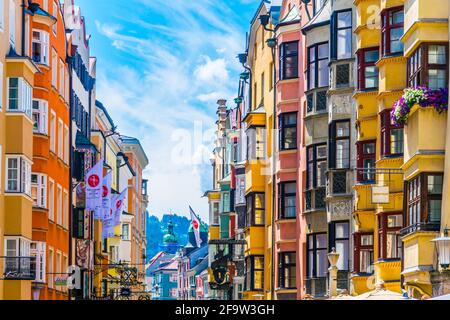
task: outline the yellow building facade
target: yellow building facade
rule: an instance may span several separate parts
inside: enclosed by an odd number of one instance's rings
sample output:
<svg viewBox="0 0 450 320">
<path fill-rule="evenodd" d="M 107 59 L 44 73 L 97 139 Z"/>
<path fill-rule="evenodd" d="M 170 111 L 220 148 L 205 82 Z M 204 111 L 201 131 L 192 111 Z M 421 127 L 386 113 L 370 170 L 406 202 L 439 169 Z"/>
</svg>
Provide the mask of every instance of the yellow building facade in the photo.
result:
<svg viewBox="0 0 450 320">
<path fill-rule="evenodd" d="M 0 299 L 28 300 L 32 298 L 31 288 L 32 272 L 32 265 L 30 255 L 30 248 L 32 237 L 32 209 L 33 201 L 31 195 L 31 170 L 33 154 L 32 88 L 34 84 L 34 76 L 39 70 L 29 57 L 29 49 L 26 44 L 30 36 L 30 24 L 26 25 L 24 32 L 25 38 L 22 37 L 22 19 L 26 14 L 19 1 L 1 1 L 2 7 L 0 19 L 0 27 L 4 30 L 0 34 L 0 169 L 0 258 L 1 279 L 0 284 Z"/>
</svg>

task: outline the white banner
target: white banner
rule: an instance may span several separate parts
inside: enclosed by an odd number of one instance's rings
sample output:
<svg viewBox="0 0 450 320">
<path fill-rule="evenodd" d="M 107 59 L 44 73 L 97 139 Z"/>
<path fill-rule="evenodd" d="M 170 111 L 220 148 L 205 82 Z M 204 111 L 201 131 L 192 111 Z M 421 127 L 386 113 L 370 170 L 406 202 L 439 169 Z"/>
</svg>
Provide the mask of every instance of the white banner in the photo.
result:
<svg viewBox="0 0 450 320">
<path fill-rule="evenodd" d="M 128 188 L 127 188 L 122 191 L 122 192 L 117 198 L 115 201 L 113 207 L 112 205 L 112 209 L 114 212 L 113 216 L 114 224 L 115 225 L 119 225 L 120 223 L 120 218 L 123 211 L 124 206 L 127 196 L 128 192 Z"/>
<path fill-rule="evenodd" d="M 111 207 L 111 193 L 112 175 L 112 171 L 109 171 L 103 179 L 102 203 L 101 214 L 101 219 L 105 219 L 109 214 Z"/>
<path fill-rule="evenodd" d="M 191 216 L 192 224 L 196 241 L 197 247 L 200 247 L 202 242 L 201 238 L 200 237 L 200 221 L 199 219 L 191 207 L 189 206 Z"/>
<path fill-rule="evenodd" d="M 86 209 L 94 211 L 101 207 L 102 203 L 102 190 L 103 168 L 103 159 L 101 159 L 96 165 L 92 167 L 86 175 L 85 179 L 86 189 Z"/>
</svg>

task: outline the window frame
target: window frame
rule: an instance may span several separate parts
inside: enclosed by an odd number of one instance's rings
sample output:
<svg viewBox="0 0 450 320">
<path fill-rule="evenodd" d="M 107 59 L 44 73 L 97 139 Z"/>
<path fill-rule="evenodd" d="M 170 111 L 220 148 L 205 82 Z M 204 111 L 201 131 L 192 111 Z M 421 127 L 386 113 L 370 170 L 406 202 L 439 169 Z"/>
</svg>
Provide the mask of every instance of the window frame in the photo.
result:
<svg viewBox="0 0 450 320">
<path fill-rule="evenodd" d="M 366 183 L 371 184 L 375 182 L 375 169 L 377 146 L 375 138 L 374 140 L 370 140 L 360 141 L 357 142 L 357 164 L 358 168 L 357 177 L 357 183 Z M 365 173 L 366 169 L 364 165 L 364 160 L 373 160 L 374 168 L 373 166 L 374 172 L 372 173 Z M 364 154 L 364 146 L 370 144 L 374 144 L 374 152 L 369 154 Z M 366 179 L 365 176 L 368 175 L 373 175 L 373 179 Z"/>
<path fill-rule="evenodd" d="M 385 9 L 381 13 L 381 38 L 382 36 L 381 45 L 381 55 L 384 57 L 391 56 L 402 55 L 404 51 L 403 43 L 399 40 L 402 45 L 402 50 L 397 52 L 392 52 L 392 47 L 391 31 L 395 29 L 400 29 L 404 30 L 404 6 L 396 6 L 398 7 L 393 7 Z M 393 14 L 399 12 L 403 12 L 403 22 L 395 24 L 391 24 L 391 18 Z"/>
<path fill-rule="evenodd" d="M 295 251 L 289 251 L 291 252 L 285 251 L 287 252 L 280 252 L 278 255 L 279 262 L 278 269 L 278 288 L 287 289 L 296 289 L 297 287 L 296 283 L 297 279 L 296 264 L 297 255 Z M 290 256 L 293 255 L 293 260 L 289 259 L 289 263 L 284 260 L 286 256 Z M 294 282 L 295 286 L 285 285 L 288 283 L 293 280 Z M 288 270 L 289 276 L 287 279 L 285 273 Z M 290 274 L 293 270 L 293 276 Z"/>
<path fill-rule="evenodd" d="M 32 119 L 32 109 L 33 93 L 32 95 L 33 90 L 31 86 L 24 78 L 20 77 L 7 77 L 7 109 L 6 107 L 7 112 L 16 113 L 22 113 Z M 17 95 L 15 98 L 11 98 L 11 80 L 17 79 L 17 87 L 12 90 L 17 90 Z M 16 108 L 12 108 L 11 105 L 12 99 L 16 100 Z"/>
<path fill-rule="evenodd" d="M 342 10 L 338 10 L 333 12 L 332 18 L 331 29 L 332 42 L 331 47 L 331 58 L 337 60 L 342 60 L 351 59 L 353 55 L 353 9 L 344 9 Z M 342 57 L 339 57 L 339 31 L 343 30 L 350 30 L 350 50 L 347 54 Z M 339 14 L 343 14 L 346 13 L 351 13 L 351 25 L 344 27 L 339 27 Z"/>
<path fill-rule="evenodd" d="M 358 274 L 374 274 L 373 262 L 374 264 L 374 234 L 371 232 L 356 232 L 353 234 L 354 242 L 353 271 Z M 370 272 L 361 272 L 361 255 L 362 251 L 369 252 L 370 262 L 369 269 L 371 269 Z M 372 245 L 363 245 L 361 239 L 364 236 L 370 236 L 372 241 Z"/>
<path fill-rule="evenodd" d="M 351 141 L 351 119 L 343 119 L 341 120 L 335 120 L 330 123 L 329 144 L 329 148 L 328 165 L 330 169 L 350 169 L 351 163 L 351 149 L 350 145 Z M 342 149 L 347 152 L 348 158 L 347 162 L 347 166 L 343 166 L 339 167 L 338 164 L 338 141 L 348 141 L 348 146 L 346 150 Z M 344 136 L 338 136 L 338 124 L 341 124 L 344 123 L 348 125 L 348 135 Z M 344 158 L 343 156 L 340 163 L 344 164 Z"/>
<path fill-rule="evenodd" d="M 34 134 L 37 134 L 48 135 L 48 103 L 46 100 L 40 99 L 33 99 L 33 112 L 32 110 L 33 118 L 33 130 Z M 35 108 L 35 103 L 37 104 L 37 108 Z M 35 115 L 37 115 L 37 120 L 35 119 Z"/>
<path fill-rule="evenodd" d="M 279 59 L 279 76 L 281 82 L 283 80 L 296 79 L 299 77 L 299 40 L 293 41 L 284 42 L 280 44 Z M 291 52 L 287 50 L 288 46 L 295 44 L 296 50 Z M 288 68 L 293 69 L 292 76 L 286 76 Z M 290 63 L 286 61 L 293 57 L 293 61 Z M 288 51 L 289 53 L 285 53 Z"/>
<path fill-rule="evenodd" d="M 380 151 L 381 157 L 402 157 L 405 152 L 397 153 L 392 153 L 393 145 L 392 136 L 391 134 L 393 130 L 402 130 L 403 139 L 401 143 L 403 147 L 402 150 L 404 150 L 404 143 L 405 141 L 403 133 L 404 125 L 396 125 L 392 123 L 391 114 L 391 109 L 387 110 L 383 110 L 380 114 L 380 121 L 381 127 L 380 131 L 381 139 L 381 149 Z"/>
<path fill-rule="evenodd" d="M 403 227 L 403 212 L 385 212 L 387 213 L 382 213 L 378 215 L 378 260 L 397 259 L 401 259 L 402 255 L 402 249 L 401 251 L 402 243 L 400 231 Z M 387 257 L 387 237 L 388 233 L 392 233 L 396 233 L 396 237 L 397 245 L 395 249 L 396 257 Z M 388 225 L 388 216 L 396 216 L 400 217 L 402 222 L 402 226 L 390 227 Z M 399 248 L 399 243 L 400 245 L 400 251 Z"/>
<path fill-rule="evenodd" d="M 32 162 L 23 156 L 13 155 L 8 155 L 8 153 L 5 157 L 6 168 L 5 169 L 6 174 L 5 176 L 6 180 L 5 189 L 5 193 L 14 194 L 24 194 L 32 198 L 31 187 L 31 174 Z M 17 167 L 10 169 L 9 160 L 17 160 Z M 16 180 L 16 188 L 9 188 L 9 180 Z M 10 170 L 16 170 L 16 179 L 10 179 Z"/>
<path fill-rule="evenodd" d="M 36 188 L 36 201 L 32 200 L 34 201 L 33 206 L 37 208 L 47 209 L 47 175 L 45 174 L 32 172 L 31 183 L 31 187 L 33 188 L 31 189 Z M 33 176 L 37 177 L 36 178 L 36 182 L 33 182 Z"/>
<path fill-rule="evenodd" d="M 347 255 L 348 259 L 344 262 L 344 266 L 346 265 L 346 269 L 343 268 L 339 268 L 339 271 L 349 271 L 350 269 L 350 254 L 351 256 L 350 249 L 350 227 L 351 229 L 350 222 L 347 220 L 344 220 L 340 221 L 333 221 L 333 222 L 329 224 L 330 231 L 329 238 L 329 247 L 331 248 L 335 248 L 338 253 L 338 247 L 337 249 L 336 243 L 343 242 L 347 241 L 347 243 L 344 249 L 347 251 Z M 336 236 L 337 232 L 336 233 L 336 228 L 338 224 L 346 224 L 347 226 L 347 236 L 345 237 L 338 237 Z M 337 263 L 339 263 L 339 261 L 342 257 L 342 254 L 340 254 L 339 259 Z"/>
<path fill-rule="evenodd" d="M 35 63 L 44 65 L 49 66 L 50 64 L 50 37 L 49 33 L 43 30 L 33 28 L 32 31 L 32 59 Z M 35 52 L 35 48 L 34 46 L 35 44 L 39 46 L 41 51 L 40 58 L 36 60 Z M 39 35 L 39 39 L 35 39 L 34 34 L 34 33 L 38 33 Z"/>
<path fill-rule="evenodd" d="M 263 255 L 251 255 L 246 258 L 246 280 L 245 282 L 247 291 L 263 291 L 264 289 L 264 263 L 265 263 Z M 262 273 L 261 280 L 262 278 L 261 288 L 256 288 L 255 285 L 255 276 L 256 272 L 261 273 Z M 262 259 L 262 268 L 255 269 L 255 258 Z M 250 278 L 249 275 L 249 271 L 250 273 Z"/>
<path fill-rule="evenodd" d="M 319 143 L 321 144 L 316 144 L 308 146 L 306 152 L 307 157 L 306 158 L 307 163 L 306 172 L 306 190 L 313 190 L 313 189 L 326 187 L 326 171 L 325 174 L 325 181 L 324 185 L 318 185 L 318 162 L 325 162 L 328 167 L 328 154 L 327 156 L 328 149 L 325 153 L 325 157 L 318 158 L 317 151 L 318 147 L 323 147 L 328 148 L 327 143 Z M 313 184 L 311 186 L 311 178 L 310 174 L 311 172 L 310 164 L 313 170 L 312 175 Z M 310 158 L 310 153 L 312 149 L 313 155 L 312 161 Z"/>
<path fill-rule="evenodd" d="M 327 273 L 326 271 L 324 275 L 319 276 L 317 268 L 318 264 L 318 258 L 317 260 L 319 254 L 323 254 L 325 251 L 325 259 L 327 256 L 328 247 L 327 243 L 324 247 L 317 248 L 317 236 L 325 236 L 325 242 L 328 242 L 327 235 L 326 231 L 325 232 L 317 233 L 307 234 L 306 249 L 307 254 L 306 257 L 306 279 L 325 278 Z M 310 255 L 311 251 L 313 254 L 313 270 L 310 270 Z M 313 239 L 313 248 L 310 248 L 310 237 L 314 238 Z M 327 263 L 325 270 L 329 269 L 328 268 L 328 259 L 326 259 Z"/>
<path fill-rule="evenodd" d="M 263 192 L 252 192 L 246 196 L 246 227 L 255 227 L 253 226 L 261 227 L 265 226 L 265 193 Z M 261 202 L 263 207 L 261 208 L 256 208 L 256 196 L 262 196 L 262 199 L 263 198 Z M 256 223 L 256 211 L 260 211 L 261 213 L 261 220 L 263 220 L 259 223 Z"/>
<path fill-rule="evenodd" d="M 307 77 L 307 86 L 308 90 L 318 89 L 323 88 L 329 87 L 329 82 L 330 76 L 329 72 L 328 63 L 326 68 L 327 80 L 327 84 L 320 87 L 319 74 L 319 66 L 320 62 L 326 60 L 330 61 L 330 52 L 329 41 L 317 43 L 312 45 L 307 48 L 307 71 L 306 69 Z M 327 45 L 327 58 L 319 58 L 319 47 L 323 45 Z M 311 72 L 314 68 L 314 85 L 311 84 Z M 311 49 L 314 49 L 314 60 L 311 60 Z"/>
<path fill-rule="evenodd" d="M 439 46 L 445 46 L 446 62 L 449 58 L 449 43 L 438 42 L 434 43 L 428 42 L 424 42 L 414 51 L 408 59 L 407 64 L 407 81 L 409 87 L 424 86 L 429 87 L 429 70 L 445 70 L 446 78 L 445 82 L 448 86 L 449 78 L 449 72 L 448 63 L 442 64 L 429 64 L 429 47 L 434 45 Z M 414 64 L 414 72 L 411 66 Z M 421 65 L 417 65 L 418 62 Z"/>
<path fill-rule="evenodd" d="M 296 150 L 298 147 L 297 148 L 298 123 L 297 119 L 298 113 L 296 112 L 287 112 L 279 115 L 279 147 L 280 151 L 292 150 Z M 291 129 L 292 129 L 295 128 L 294 140 L 292 144 L 295 146 L 287 148 L 286 147 L 286 130 Z M 287 124 L 285 119 L 289 119 L 289 116 L 296 116 L 294 117 L 295 121 L 295 124 Z"/>
<path fill-rule="evenodd" d="M 380 51 L 378 46 L 372 47 L 365 48 L 358 50 L 356 54 L 357 56 L 358 78 L 357 85 L 358 83 L 358 90 L 377 90 L 379 87 L 379 70 L 376 64 L 380 57 L 379 53 Z M 373 87 L 366 87 L 366 67 L 375 67 L 377 72 L 376 81 L 377 85 Z M 365 56 L 367 52 L 375 52 L 376 50 L 378 53 L 378 60 L 371 62 L 366 62 Z"/>
<path fill-rule="evenodd" d="M 297 193 L 297 181 L 283 181 L 278 184 L 278 219 L 283 220 L 295 220 L 297 216 L 297 199 L 296 201 Z M 295 212 L 294 216 L 287 216 L 286 213 L 286 204 L 285 202 L 286 198 L 292 198 L 293 196 L 295 204 L 294 206 Z M 289 184 L 294 184 L 295 186 L 295 193 L 287 193 L 285 187 Z M 291 208 L 293 207 L 288 207 Z"/>
</svg>

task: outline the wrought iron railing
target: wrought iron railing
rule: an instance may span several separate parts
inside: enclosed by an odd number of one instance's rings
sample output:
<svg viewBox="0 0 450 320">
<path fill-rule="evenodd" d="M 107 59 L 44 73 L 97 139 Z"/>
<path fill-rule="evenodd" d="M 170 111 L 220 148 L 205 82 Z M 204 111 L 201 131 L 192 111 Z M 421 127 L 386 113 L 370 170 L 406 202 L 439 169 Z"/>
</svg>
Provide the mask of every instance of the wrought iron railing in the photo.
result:
<svg viewBox="0 0 450 320">
<path fill-rule="evenodd" d="M 440 229 L 440 223 L 420 222 L 422 223 L 417 223 L 404 228 L 400 230 L 401 235 L 405 235 L 418 231 L 439 231 Z"/>
<path fill-rule="evenodd" d="M 35 280 L 36 276 L 36 257 L 0 257 L 4 262 L 3 279 L 8 280 Z"/>
</svg>

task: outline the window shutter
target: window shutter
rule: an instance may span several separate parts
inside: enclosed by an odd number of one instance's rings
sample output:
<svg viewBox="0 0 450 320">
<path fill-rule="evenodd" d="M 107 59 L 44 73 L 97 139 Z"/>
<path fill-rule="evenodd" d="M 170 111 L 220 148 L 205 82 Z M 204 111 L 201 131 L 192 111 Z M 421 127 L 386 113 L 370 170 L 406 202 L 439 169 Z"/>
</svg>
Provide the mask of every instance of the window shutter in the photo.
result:
<svg viewBox="0 0 450 320">
<path fill-rule="evenodd" d="M 328 150 L 329 154 L 328 159 L 328 165 L 330 169 L 332 169 L 336 168 L 336 122 L 334 121 L 330 123 L 329 128 L 329 145 Z"/>
</svg>

